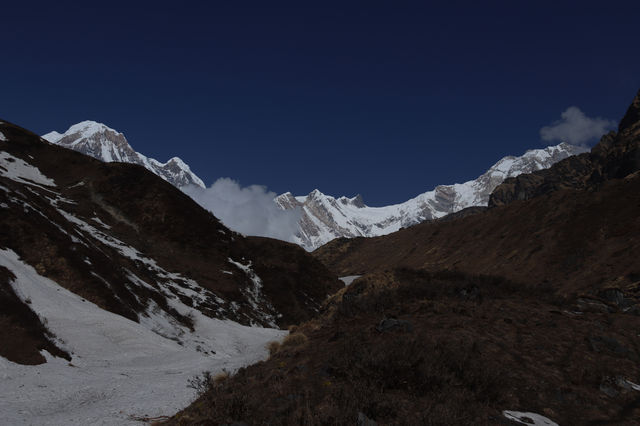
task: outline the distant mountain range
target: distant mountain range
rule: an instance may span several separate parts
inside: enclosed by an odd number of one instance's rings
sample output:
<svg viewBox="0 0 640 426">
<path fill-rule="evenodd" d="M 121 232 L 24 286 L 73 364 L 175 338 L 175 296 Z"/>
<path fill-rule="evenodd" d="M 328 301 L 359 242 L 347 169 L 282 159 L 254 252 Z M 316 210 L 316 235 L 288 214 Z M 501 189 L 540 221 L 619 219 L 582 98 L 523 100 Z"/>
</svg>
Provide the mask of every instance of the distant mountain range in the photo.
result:
<svg viewBox="0 0 640 426">
<path fill-rule="evenodd" d="M 273 200 L 282 209 L 300 209 L 302 214 L 294 241 L 308 250 L 313 250 L 336 238 L 361 236 L 370 237 L 384 235 L 427 220 L 437 219 L 470 207 L 487 206 L 491 192 L 505 179 L 547 168 L 559 161 L 571 156 L 585 152 L 585 148 L 562 143 L 548 148 L 531 150 L 519 157 L 509 156 L 503 158 L 476 179 L 460 184 L 442 185 L 400 204 L 381 207 L 370 207 L 365 204 L 361 196 L 336 198 L 325 194 L 316 189 L 306 196 L 295 196 L 289 192 L 280 195 Z M 137 152 L 130 146 L 123 134 L 100 123 L 89 121 L 84 121 L 70 127 L 65 133 L 51 132 L 42 137 L 48 141 L 107 162 L 127 162 L 141 165 L 179 188 L 189 185 L 206 186 L 178 156 L 162 163 Z"/>
<path fill-rule="evenodd" d="M 336 238 L 343 237 L 371 237 L 389 234 L 403 228 L 428 220 L 436 219 L 467 208 L 487 205 L 492 191 L 505 179 L 547 168 L 557 162 L 570 156 L 585 152 L 585 148 L 563 143 L 543 149 L 530 150 L 520 157 L 507 156 L 503 158 L 478 178 L 461 184 L 441 185 L 401 204 L 379 207 L 370 207 L 365 205 L 361 196 L 334 198 L 315 190 L 305 197 L 297 197 L 288 192 L 275 198 L 278 205 L 284 209 L 301 208 L 303 212 L 296 241 L 308 250 L 317 248 Z"/>
</svg>

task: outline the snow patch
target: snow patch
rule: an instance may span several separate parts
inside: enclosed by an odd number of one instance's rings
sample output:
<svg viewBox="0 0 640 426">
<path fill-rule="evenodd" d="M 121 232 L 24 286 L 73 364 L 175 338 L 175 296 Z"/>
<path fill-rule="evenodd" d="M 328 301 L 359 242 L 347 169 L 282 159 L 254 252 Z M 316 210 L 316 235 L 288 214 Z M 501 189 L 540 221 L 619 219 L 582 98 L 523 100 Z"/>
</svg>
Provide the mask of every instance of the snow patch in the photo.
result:
<svg viewBox="0 0 640 426">
<path fill-rule="evenodd" d="M 277 326 L 275 317 L 271 314 L 264 312 L 260 305 L 265 306 L 270 311 L 275 313 L 275 308 L 264 298 L 261 291 L 262 287 L 262 281 L 251 268 L 251 260 L 247 265 L 237 262 L 230 258 L 228 258 L 228 262 L 232 264 L 245 273 L 250 279 L 253 285 L 241 290 L 254 310 L 254 311 L 259 313 L 266 322 L 273 327 Z"/>
<path fill-rule="evenodd" d="M 638 391 L 640 391 L 640 385 L 632 382 L 628 380 L 625 380 L 626 384 L 631 387 L 631 389 Z"/>
<path fill-rule="evenodd" d="M 37 186 L 41 185 L 50 186 L 56 186 L 55 182 L 51 179 L 42 174 L 38 168 L 27 163 L 21 159 L 13 156 L 6 152 L 0 152 L 0 175 L 20 183 Z"/>
<path fill-rule="evenodd" d="M 104 223 L 100 218 L 96 216 L 90 219 L 97 223 L 104 228 L 108 230 L 109 229 L 111 229 L 111 226 Z"/>
<path fill-rule="evenodd" d="M 510 411 L 504 410 L 503 414 L 507 419 L 523 424 L 527 425 L 542 426 L 559 426 L 559 425 L 546 417 L 540 415 L 535 413 L 527 412 Z"/>
<path fill-rule="evenodd" d="M 68 189 L 77 188 L 75 187 L 83 186 L 85 185 L 84 181 L 81 181 L 77 183 L 68 187 Z"/>
<path fill-rule="evenodd" d="M 351 275 L 349 276 L 339 277 L 338 279 L 344 283 L 346 287 L 347 286 L 350 285 L 355 280 L 358 278 L 359 278 L 363 275 Z"/>
</svg>

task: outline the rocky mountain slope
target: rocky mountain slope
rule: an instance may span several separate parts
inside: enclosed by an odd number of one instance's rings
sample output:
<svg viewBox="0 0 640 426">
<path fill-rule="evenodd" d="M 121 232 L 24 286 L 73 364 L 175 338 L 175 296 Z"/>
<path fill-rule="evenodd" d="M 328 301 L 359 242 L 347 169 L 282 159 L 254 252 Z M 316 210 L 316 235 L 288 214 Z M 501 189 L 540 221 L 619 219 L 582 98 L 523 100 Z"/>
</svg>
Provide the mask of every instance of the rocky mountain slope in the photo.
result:
<svg viewBox="0 0 640 426">
<path fill-rule="evenodd" d="M 47 141 L 85 154 L 105 162 L 124 162 L 141 165 L 167 181 L 177 187 L 188 185 L 196 185 L 200 187 L 204 187 L 202 180 L 192 172 L 187 164 L 177 157 L 170 158 L 165 164 L 135 151 L 129 144 L 124 135 L 110 128 L 103 124 L 92 121 L 83 121 L 72 126 L 63 134 L 53 131 L 42 136 Z"/>
<path fill-rule="evenodd" d="M 500 425 L 635 425 L 640 417 L 640 348 L 636 331 L 640 325 L 640 264 L 636 258 L 640 245 L 640 163 L 636 161 L 640 122 L 637 97 L 613 139 L 606 137 L 591 152 L 604 152 L 598 163 L 602 168 L 572 170 L 566 183 L 555 172 L 557 187 L 525 200 L 516 200 L 467 215 L 422 223 L 385 236 L 334 240 L 313 253 L 340 276 L 361 275 L 326 302 L 319 316 L 299 326 L 279 345 L 272 346 L 270 359 L 240 370 L 234 377 L 212 383 L 196 402 L 172 418 L 170 424 L 266 424 L 444 425 L 449 424 Z M 572 178 L 587 175 L 593 184 L 572 188 Z M 551 169 L 570 170 L 576 159 L 567 159 Z"/>
<path fill-rule="evenodd" d="M 545 169 L 565 158 L 584 152 L 584 148 L 562 143 L 542 149 L 531 150 L 519 157 L 504 157 L 478 178 L 461 184 L 442 185 L 400 204 L 381 207 L 369 207 L 364 204 L 362 197 L 358 196 L 353 198 L 341 197 L 337 199 L 315 190 L 308 195 L 301 197 L 286 193 L 276 197 L 276 203 L 283 209 L 301 208 L 300 231 L 296 234 L 296 242 L 308 250 L 313 250 L 336 238 L 343 237 L 369 237 L 385 235 L 427 220 L 436 219 L 467 208 L 487 205 L 491 192 L 505 179 L 538 170 Z"/>
<path fill-rule="evenodd" d="M 327 296 L 341 286 L 326 268 L 296 245 L 263 238 L 246 238 L 230 230 L 179 190 L 139 165 L 120 163 L 105 163 L 50 143 L 34 134 L 9 123 L 0 121 L 0 343 L 0 369 L 2 373 L 0 411 L 10 424 L 124 424 L 132 421 L 121 411 L 128 406 L 130 414 L 163 413 L 187 403 L 193 394 L 186 389 L 187 379 L 205 369 L 233 369 L 263 357 L 265 343 L 284 334 L 278 328 L 313 317 Z M 147 388 L 148 400 L 139 398 L 141 385 Z"/>
</svg>

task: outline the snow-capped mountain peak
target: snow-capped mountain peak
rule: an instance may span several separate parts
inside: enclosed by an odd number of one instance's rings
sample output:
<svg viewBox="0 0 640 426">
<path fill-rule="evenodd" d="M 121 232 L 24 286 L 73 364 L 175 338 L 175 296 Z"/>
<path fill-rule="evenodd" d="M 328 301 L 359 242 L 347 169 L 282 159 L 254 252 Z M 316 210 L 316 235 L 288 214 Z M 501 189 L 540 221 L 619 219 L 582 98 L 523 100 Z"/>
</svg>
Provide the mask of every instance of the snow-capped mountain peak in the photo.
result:
<svg viewBox="0 0 640 426">
<path fill-rule="evenodd" d="M 109 127 L 104 124 L 89 120 L 86 120 L 73 125 L 65 132 L 63 134 L 53 131 L 42 136 L 46 140 L 52 143 L 57 143 L 64 138 L 68 140 L 64 143 L 70 145 L 74 143 L 79 143 L 84 139 L 96 138 L 96 135 L 106 134 L 109 133 L 118 136 L 119 141 L 124 139 L 124 135 Z"/>
<path fill-rule="evenodd" d="M 204 182 L 193 173 L 188 165 L 178 157 L 174 157 L 164 163 L 137 152 L 131 147 L 123 134 L 99 122 L 87 120 L 73 125 L 63 134 L 53 131 L 42 136 L 42 138 L 50 142 L 85 154 L 106 162 L 123 162 L 141 165 L 177 187 L 182 187 L 188 185 L 195 185 L 205 188 Z"/>
</svg>

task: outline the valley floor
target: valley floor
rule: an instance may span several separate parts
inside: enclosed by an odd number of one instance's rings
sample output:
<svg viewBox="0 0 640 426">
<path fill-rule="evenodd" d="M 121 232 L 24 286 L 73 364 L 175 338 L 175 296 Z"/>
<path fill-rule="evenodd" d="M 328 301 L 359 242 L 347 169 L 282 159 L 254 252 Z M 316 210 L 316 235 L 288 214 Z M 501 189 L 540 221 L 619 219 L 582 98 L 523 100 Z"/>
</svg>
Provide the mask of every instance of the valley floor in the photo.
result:
<svg viewBox="0 0 640 426">
<path fill-rule="evenodd" d="M 267 357 L 265 346 L 269 341 L 281 339 L 286 332 L 273 329 L 245 327 L 233 322 L 211 319 L 194 311 L 195 330 L 184 335 L 180 341 L 163 337 L 149 328 L 149 322 L 140 324 L 103 310 L 37 273 L 34 269 L 20 261 L 11 250 L 0 250 L 0 264 L 15 274 L 14 289 L 44 321 L 57 338 L 57 344 L 72 355 L 71 362 L 43 353 L 48 360 L 45 364 L 30 366 L 17 364 L 0 357 L 0 425 L 67 425 L 71 424 L 116 425 L 141 424 L 137 419 L 172 415 L 195 399 L 195 390 L 188 387 L 189 380 L 205 371 L 215 372 L 232 371 Z"/>
</svg>

